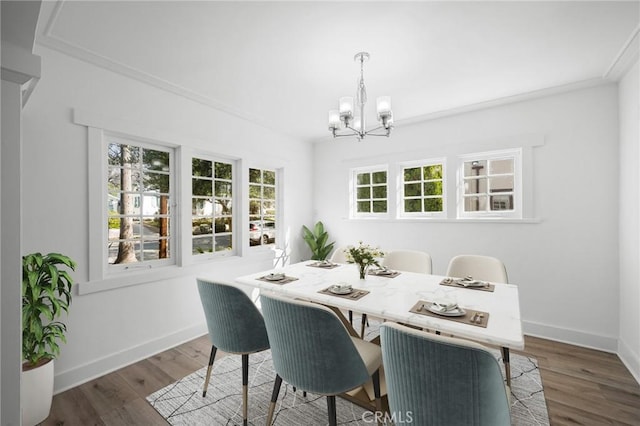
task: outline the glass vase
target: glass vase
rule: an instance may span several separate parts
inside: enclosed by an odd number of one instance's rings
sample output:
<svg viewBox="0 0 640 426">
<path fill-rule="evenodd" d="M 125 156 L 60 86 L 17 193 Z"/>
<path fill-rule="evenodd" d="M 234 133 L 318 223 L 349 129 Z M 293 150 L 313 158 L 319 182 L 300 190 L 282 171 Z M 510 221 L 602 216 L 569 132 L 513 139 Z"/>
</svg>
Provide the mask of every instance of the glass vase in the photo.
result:
<svg viewBox="0 0 640 426">
<path fill-rule="evenodd" d="M 361 279 L 365 279 L 369 265 L 365 264 L 359 264 L 359 278 Z"/>
</svg>

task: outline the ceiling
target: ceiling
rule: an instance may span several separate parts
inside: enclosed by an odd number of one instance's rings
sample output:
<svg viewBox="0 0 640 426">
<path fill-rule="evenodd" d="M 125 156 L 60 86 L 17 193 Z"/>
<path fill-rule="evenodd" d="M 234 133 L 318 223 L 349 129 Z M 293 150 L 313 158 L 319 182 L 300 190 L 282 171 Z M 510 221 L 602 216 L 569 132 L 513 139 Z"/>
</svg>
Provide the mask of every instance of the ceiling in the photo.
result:
<svg viewBox="0 0 640 426">
<path fill-rule="evenodd" d="M 638 32 L 640 14 L 639 1 L 501 2 L 474 1 L 470 2 L 259 2 L 169 1 L 119 2 L 71 1 L 43 3 L 36 42 L 304 140 L 317 140 L 327 137 L 327 111 L 336 108 L 339 96 L 354 96 L 360 66 L 352 60 L 355 52 L 368 51 L 372 59 L 364 65 L 369 101 L 368 110 L 373 121 L 376 96 L 391 95 L 396 125 L 494 100 L 606 78 L 623 48 Z"/>
</svg>

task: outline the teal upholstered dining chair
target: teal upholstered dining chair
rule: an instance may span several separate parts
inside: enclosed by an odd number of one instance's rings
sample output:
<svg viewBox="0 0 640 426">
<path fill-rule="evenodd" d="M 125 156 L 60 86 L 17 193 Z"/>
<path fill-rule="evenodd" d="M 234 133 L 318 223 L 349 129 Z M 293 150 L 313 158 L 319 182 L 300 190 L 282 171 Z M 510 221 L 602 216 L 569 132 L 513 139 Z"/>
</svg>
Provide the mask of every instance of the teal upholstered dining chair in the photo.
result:
<svg viewBox="0 0 640 426">
<path fill-rule="evenodd" d="M 197 278 L 198 289 L 205 315 L 212 347 L 203 390 L 203 396 L 205 398 L 217 349 L 229 353 L 242 355 L 243 420 L 243 424 L 247 426 L 248 400 L 248 370 L 249 354 L 255 353 L 269 349 L 269 343 L 263 318 L 256 306 L 242 290 L 229 284 L 219 283 Z"/>
<path fill-rule="evenodd" d="M 336 425 L 336 395 L 357 388 L 372 379 L 376 404 L 380 410 L 380 382 L 379 371 L 382 361 L 380 346 L 351 336 L 335 313 L 325 306 L 304 301 L 284 298 L 273 295 L 261 294 L 261 304 L 271 348 L 274 367 L 277 374 L 266 424 L 270 426 L 282 379 L 297 388 L 327 397 L 329 425 Z"/>
<path fill-rule="evenodd" d="M 390 413 L 397 426 L 405 424 L 430 425 L 482 425 L 493 426 L 510 425 L 510 406 L 507 392 L 497 360 L 486 348 L 479 344 L 455 338 L 435 335 L 394 323 L 386 323 L 381 326 L 381 343 Z"/>
</svg>

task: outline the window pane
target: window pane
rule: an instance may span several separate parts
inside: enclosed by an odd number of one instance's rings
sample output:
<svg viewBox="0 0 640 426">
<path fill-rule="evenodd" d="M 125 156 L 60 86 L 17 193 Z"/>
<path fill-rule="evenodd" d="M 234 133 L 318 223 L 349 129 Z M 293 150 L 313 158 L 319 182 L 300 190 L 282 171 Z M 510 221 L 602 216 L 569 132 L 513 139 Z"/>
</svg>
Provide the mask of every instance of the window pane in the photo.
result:
<svg viewBox="0 0 640 426">
<path fill-rule="evenodd" d="M 231 198 L 232 192 L 232 184 L 229 182 L 216 181 L 215 184 L 215 197 Z"/>
<path fill-rule="evenodd" d="M 357 199 L 370 199 L 371 197 L 371 188 L 369 187 L 360 187 L 358 188 L 357 189 Z"/>
<path fill-rule="evenodd" d="M 503 159 L 501 160 L 491 160 L 489 164 L 490 166 L 490 174 L 510 174 L 514 173 L 514 159 Z"/>
<path fill-rule="evenodd" d="M 275 173 L 274 171 L 264 170 L 263 173 L 263 183 L 269 185 L 275 185 Z"/>
<path fill-rule="evenodd" d="M 215 165 L 215 178 L 220 179 L 232 180 L 232 166 L 231 164 L 216 162 Z"/>
<path fill-rule="evenodd" d="M 169 193 L 169 174 L 162 174 L 150 172 L 145 175 L 144 181 L 144 185 L 143 192 L 152 192 Z"/>
<path fill-rule="evenodd" d="M 192 243 L 192 254 L 198 254 L 209 253 L 213 252 L 213 237 L 199 237 L 197 238 L 193 238 Z"/>
<path fill-rule="evenodd" d="M 262 205 L 262 214 L 265 215 L 275 215 L 275 213 L 276 205 L 274 201 L 264 201 Z"/>
<path fill-rule="evenodd" d="M 405 199 L 404 204 L 404 211 L 407 212 L 413 213 L 418 212 L 422 212 L 422 203 L 420 199 Z"/>
<path fill-rule="evenodd" d="M 164 171 L 169 171 L 169 153 L 165 152 L 148 149 L 143 149 L 143 167 L 145 170 Z"/>
<path fill-rule="evenodd" d="M 198 216 L 211 215 L 213 210 L 212 209 L 212 204 L 211 199 L 197 198 L 192 198 L 192 216 Z"/>
<path fill-rule="evenodd" d="M 371 208 L 370 207 L 370 202 L 368 201 L 360 201 L 358 202 L 357 203 L 357 212 L 362 213 L 369 213 Z"/>
<path fill-rule="evenodd" d="M 465 180 L 465 194 L 471 194 L 486 193 L 487 187 L 486 179 L 482 178 L 477 179 L 471 179 Z"/>
<path fill-rule="evenodd" d="M 192 235 L 201 235 L 212 234 L 213 230 L 212 222 L 213 224 L 213 219 L 209 218 L 201 218 L 197 219 L 192 219 Z"/>
<path fill-rule="evenodd" d="M 404 180 L 405 182 L 412 181 L 417 181 L 421 180 L 421 171 L 419 167 L 415 167 L 417 168 L 408 168 L 404 169 Z"/>
<path fill-rule="evenodd" d="M 143 243 L 143 253 L 142 257 L 144 261 L 151 260 L 155 260 L 159 259 L 168 258 L 170 254 L 169 245 L 169 241 L 166 239 L 162 239 L 158 240 L 145 240 Z"/>
<path fill-rule="evenodd" d="M 259 185 L 249 185 L 249 197 L 254 199 L 258 199 L 262 197 L 261 188 L 263 188 Z"/>
<path fill-rule="evenodd" d="M 513 180 L 513 176 L 498 176 L 489 178 L 489 182 L 492 193 L 499 192 L 506 192 L 504 191 L 512 192 L 514 187 Z"/>
<path fill-rule="evenodd" d="M 374 201 L 372 202 L 373 208 L 373 212 L 376 213 L 383 213 L 387 212 L 387 202 L 386 200 L 384 201 Z"/>
<path fill-rule="evenodd" d="M 265 186 L 263 189 L 263 198 L 271 200 L 275 200 L 275 189 L 276 188 L 272 187 Z"/>
<path fill-rule="evenodd" d="M 228 251 L 232 250 L 232 240 L 231 235 L 222 235 L 220 236 L 216 236 L 215 239 L 216 247 L 216 251 Z"/>
<path fill-rule="evenodd" d="M 226 217 L 222 218 L 217 218 L 215 221 L 215 233 L 227 233 L 232 231 L 232 218 L 230 217 Z"/>
<path fill-rule="evenodd" d="M 259 201 L 251 200 L 249 203 L 249 211 L 251 215 L 259 215 L 261 214 L 261 202 Z M 259 219 L 259 216 L 258 217 L 255 219 Z"/>
<path fill-rule="evenodd" d="M 212 196 L 212 181 L 207 179 L 203 179 L 193 178 L 192 181 L 192 194 L 195 196 Z"/>
<path fill-rule="evenodd" d="M 208 177 L 212 177 L 212 161 L 196 158 L 192 158 L 192 176 Z"/>
<path fill-rule="evenodd" d="M 442 181 L 438 181 L 434 182 L 425 182 L 424 185 L 424 195 L 442 195 Z"/>
<path fill-rule="evenodd" d="M 424 178 L 425 180 L 436 179 L 442 179 L 443 175 L 442 174 L 443 169 L 441 164 L 436 165 L 425 166 L 424 169 Z"/>
<path fill-rule="evenodd" d="M 215 207 L 214 214 L 217 215 L 231 215 L 232 213 L 232 207 L 233 201 L 230 199 L 215 199 L 214 209 Z"/>
<path fill-rule="evenodd" d="M 379 184 L 386 183 L 387 175 L 386 171 L 379 171 L 381 172 L 376 172 L 372 173 L 372 183 L 375 184 Z"/>
<path fill-rule="evenodd" d="M 469 161 L 464 163 L 464 177 L 471 176 L 482 176 L 487 174 L 486 160 L 480 160 L 478 161 Z"/>
<path fill-rule="evenodd" d="M 257 169 L 251 169 L 250 167 L 249 172 L 249 181 L 252 183 L 261 183 L 262 179 L 261 170 Z"/>
<path fill-rule="evenodd" d="M 422 195 L 421 192 L 421 185 L 418 183 L 415 183 L 411 184 L 405 184 L 404 187 L 404 196 L 407 197 L 418 196 Z"/>
<path fill-rule="evenodd" d="M 491 211 L 512 210 L 513 208 L 513 195 L 493 195 L 490 197 L 491 201 Z"/>
<path fill-rule="evenodd" d="M 366 185 L 370 184 L 370 173 L 360 173 L 358 174 L 357 175 L 357 184 L 360 185 Z"/>
<path fill-rule="evenodd" d="M 138 168 L 139 169 L 140 153 L 139 147 L 130 145 L 111 143 L 113 144 L 109 144 L 108 153 L 108 161 L 109 165 L 125 166 Z"/>
<path fill-rule="evenodd" d="M 387 194 L 387 187 L 385 186 L 374 186 L 375 187 L 372 187 L 373 192 L 373 196 L 372 198 L 376 199 L 385 198 L 386 200 Z"/>
<path fill-rule="evenodd" d="M 442 198 L 428 198 L 424 199 L 424 211 L 427 212 L 439 212 L 443 211 L 443 202 Z"/>
<path fill-rule="evenodd" d="M 465 211 L 487 211 L 487 196 L 472 196 L 470 197 L 464 197 L 464 207 Z"/>
</svg>

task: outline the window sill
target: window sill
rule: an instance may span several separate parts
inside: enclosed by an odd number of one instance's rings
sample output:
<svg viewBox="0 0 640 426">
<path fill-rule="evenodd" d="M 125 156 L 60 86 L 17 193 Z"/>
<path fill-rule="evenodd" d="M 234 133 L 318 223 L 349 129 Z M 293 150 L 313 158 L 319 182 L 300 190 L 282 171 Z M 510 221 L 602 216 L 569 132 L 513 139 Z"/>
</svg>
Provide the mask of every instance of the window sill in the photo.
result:
<svg viewBox="0 0 640 426">
<path fill-rule="evenodd" d="M 132 286 L 158 281 L 162 281 L 188 275 L 196 275 L 202 273 L 210 272 L 212 264 L 219 262 L 223 262 L 240 261 L 242 258 L 238 256 L 228 256 L 212 259 L 206 262 L 200 262 L 184 266 L 180 266 L 174 265 L 141 270 L 134 272 L 131 271 L 112 274 L 102 279 L 89 282 L 77 283 L 78 293 L 80 296 Z"/>
<path fill-rule="evenodd" d="M 367 222 L 373 220 L 378 222 L 401 223 L 423 223 L 427 222 L 432 223 L 450 223 L 454 224 L 459 223 L 485 223 L 508 224 L 538 224 L 542 222 L 542 218 L 497 218 L 493 217 L 481 218 L 445 218 L 423 217 L 403 217 L 401 218 L 346 218 L 346 220 Z"/>
</svg>

